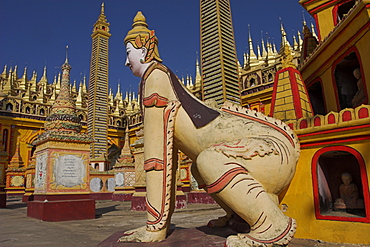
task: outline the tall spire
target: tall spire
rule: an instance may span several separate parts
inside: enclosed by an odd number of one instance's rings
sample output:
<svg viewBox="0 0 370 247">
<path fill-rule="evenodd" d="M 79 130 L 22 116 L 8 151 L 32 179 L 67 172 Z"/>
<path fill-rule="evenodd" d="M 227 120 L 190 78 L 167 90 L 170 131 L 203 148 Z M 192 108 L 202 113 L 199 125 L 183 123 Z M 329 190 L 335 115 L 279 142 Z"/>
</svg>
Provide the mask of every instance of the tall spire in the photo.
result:
<svg viewBox="0 0 370 247">
<path fill-rule="evenodd" d="M 222 105 L 226 101 L 230 101 L 240 105 L 240 86 L 237 60 L 231 10 L 229 0 L 216 0 L 212 1 L 202 0 L 200 2 L 201 22 L 201 54 L 203 82 L 202 90 L 203 100 L 209 100 L 216 101 L 218 106 Z M 219 42 L 212 42 L 216 40 Z M 214 28 L 216 26 L 219 28 Z"/>
<path fill-rule="evenodd" d="M 91 36 L 92 38 L 92 48 L 90 64 L 90 75 L 88 93 L 89 92 L 87 126 L 88 132 L 94 140 L 90 146 L 91 150 L 90 155 L 90 162 L 102 164 L 101 162 L 105 163 L 108 150 L 107 148 L 108 144 L 107 138 L 108 134 L 107 128 L 108 124 L 108 110 L 109 105 L 108 100 L 108 63 L 109 59 L 108 52 L 110 34 L 109 29 L 110 24 L 107 21 L 105 14 L 105 6 L 102 2 L 100 13 L 98 19 L 94 24 Z"/>
<path fill-rule="evenodd" d="M 95 37 L 98 33 L 108 37 L 112 34 L 109 33 L 109 25 L 110 25 L 107 21 L 105 14 L 105 6 L 103 2 L 101 6 L 101 11 L 99 16 L 98 19 L 94 25 L 94 27 L 92 37 Z"/>
</svg>

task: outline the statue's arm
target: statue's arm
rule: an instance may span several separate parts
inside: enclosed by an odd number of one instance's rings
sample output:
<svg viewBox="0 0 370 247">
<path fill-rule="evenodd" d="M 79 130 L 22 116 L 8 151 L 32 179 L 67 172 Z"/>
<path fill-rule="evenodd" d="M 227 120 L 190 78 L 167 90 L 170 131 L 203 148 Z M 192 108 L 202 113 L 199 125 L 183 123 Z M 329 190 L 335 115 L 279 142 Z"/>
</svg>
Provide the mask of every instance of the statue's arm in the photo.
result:
<svg viewBox="0 0 370 247">
<path fill-rule="evenodd" d="M 164 154 L 165 144 L 164 142 L 166 133 L 165 132 L 165 124 L 164 111 L 168 104 L 170 99 L 169 98 L 170 94 L 168 88 L 171 88 L 169 78 L 163 71 L 158 70 L 154 70 L 145 81 L 143 97 L 144 113 L 144 146 L 145 150 L 144 155 L 144 167 L 146 171 L 155 170 L 162 170 L 163 168 Z"/>
<path fill-rule="evenodd" d="M 163 71 L 159 71 L 154 70 L 145 83 L 143 101 L 145 111 L 144 116 L 144 168 L 146 172 L 147 194 L 147 229 L 153 232 L 162 231 L 166 232 L 169 228 L 170 219 L 175 198 L 172 197 L 174 188 L 173 187 L 172 179 L 175 179 L 173 175 L 176 169 L 173 165 L 173 129 L 175 116 L 179 105 L 176 101 L 171 100 L 173 97 L 170 78 Z"/>
</svg>

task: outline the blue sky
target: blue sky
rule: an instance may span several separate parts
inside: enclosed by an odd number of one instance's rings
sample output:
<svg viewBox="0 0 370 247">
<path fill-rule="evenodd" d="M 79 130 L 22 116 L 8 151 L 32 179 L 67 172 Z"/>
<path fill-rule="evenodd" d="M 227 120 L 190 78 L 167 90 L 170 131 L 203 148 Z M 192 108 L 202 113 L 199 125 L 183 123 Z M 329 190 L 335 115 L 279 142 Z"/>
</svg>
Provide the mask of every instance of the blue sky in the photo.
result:
<svg viewBox="0 0 370 247">
<path fill-rule="evenodd" d="M 102 0 L 0 0 L 0 67 L 1 73 L 5 65 L 12 66 L 18 65 L 18 76 L 22 75 L 24 67 L 28 67 L 28 77 L 32 76 L 32 71 L 37 70 L 39 80 L 42 75 L 44 66 L 47 65 L 47 76 L 50 84 L 53 80 L 54 75 L 58 74 L 65 59 L 65 46 L 69 46 L 69 62 L 72 67 L 71 80 L 80 81 L 85 73 L 88 81 L 91 51 L 91 38 L 92 28 L 100 13 Z M 154 29 L 159 39 L 159 51 L 164 63 L 168 66 L 180 77 L 184 76 L 188 73 L 195 77 L 195 70 L 196 52 L 200 52 L 199 15 L 199 0 L 194 0 L 105 0 L 105 13 L 110 24 L 111 37 L 109 41 L 109 83 L 115 93 L 117 89 L 117 84 L 120 83 L 122 92 L 129 90 L 137 92 L 139 78 L 133 76 L 128 68 L 124 66 L 125 58 L 125 51 L 123 40 L 127 32 L 131 27 L 134 16 L 140 10 L 145 15 L 150 29 Z M 250 28 L 255 47 L 261 39 L 261 32 L 265 39 L 267 32 L 269 37 L 275 41 L 277 48 L 280 44 L 280 17 L 291 43 L 298 30 L 302 31 L 302 14 L 308 22 L 313 21 L 297 0 L 231 0 L 231 6 L 238 59 L 243 64 L 243 53 L 247 51 L 248 41 L 248 23 Z"/>
</svg>

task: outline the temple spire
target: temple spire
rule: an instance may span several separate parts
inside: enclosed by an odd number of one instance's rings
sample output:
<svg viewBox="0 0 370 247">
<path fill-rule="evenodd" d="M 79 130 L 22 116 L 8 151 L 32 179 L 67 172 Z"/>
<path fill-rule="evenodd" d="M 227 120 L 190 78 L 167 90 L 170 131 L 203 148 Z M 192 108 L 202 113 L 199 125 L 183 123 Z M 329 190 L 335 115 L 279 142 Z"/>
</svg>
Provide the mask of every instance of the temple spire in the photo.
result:
<svg viewBox="0 0 370 247">
<path fill-rule="evenodd" d="M 282 52 L 285 46 L 291 47 L 291 46 L 288 40 L 287 39 L 286 35 L 287 35 L 283 25 L 281 17 L 280 19 L 279 17 L 280 21 L 280 29 L 282 37 L 281 45 L 280 47 L 280 51 Z"/>
<path fill-rule="evenodd" d="M 6 77 L 7 73 L 7 64 L 6 66 L 5 64 L 4 69 L 2 73 L 3 77 L 5 75 Z"/>
<path fill-rule="evenodd" d="M 75 112 L 76 106 L 72 98 L 70 92 L 70 73 L 71 67 L 68 63 L 68 52 L 66 52 L 66 59 L 63 65 L 62 66 L 62 77 L 60 91 L 55 102 L 52 107 L 51 111 L 51 115 L 56 114 L 61 115 L 59 114 L 64 114 L 74 116 L 77 114 Z M 67 48 L 68 50 L 68 45 Z"/>
<path fill-rule="evenodd" d="M 25 90 L 26 89 L 27 79 L 27 67 L 25 67 L 24 70 L 24 72 L 21 78 L 21 80 L 19 86 L 20 88 Z"/>
<path fill-rule="evenodd" d="M 265 45 L 263 38 L 263 31 L 261 31 L 261 54 L 263 59 L 266 59 L 267 55 L 267 53 Z"/>
<path fill-rule="evenodd" d="M 248 30 L 249 36 L 248 40 L 249 46 L 249 62 L 251 62 L 251 60 L 257 60 L 257 57 L 253 49 L 253 45 L 251 35 L 250 29 L 250 25 L 248 23 Z"/>
</svg>

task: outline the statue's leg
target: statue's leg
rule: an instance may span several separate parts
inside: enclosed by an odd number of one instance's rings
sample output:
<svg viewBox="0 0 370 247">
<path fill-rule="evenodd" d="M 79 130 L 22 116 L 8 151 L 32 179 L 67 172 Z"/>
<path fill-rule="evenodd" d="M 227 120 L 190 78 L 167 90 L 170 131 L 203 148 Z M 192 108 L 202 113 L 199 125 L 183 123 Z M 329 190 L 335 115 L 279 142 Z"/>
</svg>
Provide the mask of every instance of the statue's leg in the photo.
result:
<svg viewBox="0 0 370 247">
<path fill-rule="evenodd" d="M 258 166 L 258 162 L 274 162 L 274 156 L 256 157 L 249 160 L 230 158 L 223 154 L 218 152 L 210 148 L 201 153 L 197 159 L 197 167 L 202 178 L 206 184 L 209 193 L 214 193 L 236 213 L 248 223 L 251 227 L 249 234 L 240 234 L 228 237 L 226 246 L 261 246 L 286 245 L 290 241 L 294 234 L 296 226 L 294 220 L 284 215 L 278 207 L 273 199 L 264 189 L 262 184 L 257 180 L 244 168 L 247 162 L 253 163 L 253 165 Z"/>
<path fill-rule="evenodd" d="M 229 206 L 228 206 L 219 198 L 214 194 L 210 194 L 211 197 L 223 208 L 226 213 L 227 214 L 216 219 L 213 219 L 208 222 L 207 226 L 212 227 L 222 227 L 226 226 L 231 217 L 232 217 L 233 213 Z M 193 176 L 196 180 L 197 181 L 200 188 L 204 188 L 206 191 L 205 183 L 201 177 L 198 170 L 196 165 L 195 164 L 191 166 L 191 172 Z"/>
<path fill-rule="evenodd" d="M 175 197 L 171 195 L 170 200 L 163 200 L 164 196 L 162 195 L 163 191 L 161 187 L 163 184 L 163 171 L 157 171 L 153 170 L 146 173 L 146 183 L 147 185 L 146 190 L 147 212 L 147 221 L 146 226 L 141 227 L 130 231 L 125 232 L 118 242 L 156 242 L 161 241 L 165 239 L 169 230 L 170 224 L 171 215 L 173 211 L 173 206 L 175 202 Z M 171 206 L 169 211 L 163 211 L 164 205 L 169 203 Z M 164 222 L 159 222 L 163 218 L 167 218 L 168 220 Z M 171 194 L 176 190 L 172 189 Z"/>
<path fill-rule="evenodd" d="M 176 174 L 178 163 L 177 159 L 178 155 L 178 151 L 173 145 L 173 129 L 174 117 L 179 106 L 179 102 L 172 102 L 164 109 L 151 109 L 146 112 L 146 121 L 150 121 L 156 123 L 149 132 L 145 132 L 145 137 L 152 137 L 145 140 L 145 145 L 149 144 L 146 148 L 144 155 L 144 168 L 146 171 L 146 196 L 147 218 L 146 226 L 124 233 L 124 236 L 118 240 L 122 242 L 156 242 L 164 240 L 169 230 L 171 217 L 174 210 L 176 197 Z M 163 137 L 163 146 L 157 145 Z"/>
</svg>

